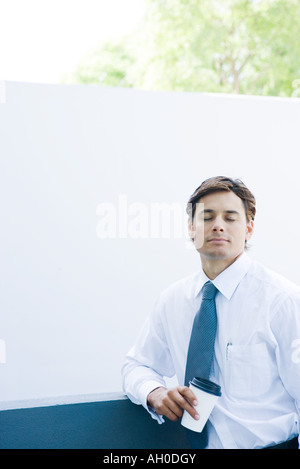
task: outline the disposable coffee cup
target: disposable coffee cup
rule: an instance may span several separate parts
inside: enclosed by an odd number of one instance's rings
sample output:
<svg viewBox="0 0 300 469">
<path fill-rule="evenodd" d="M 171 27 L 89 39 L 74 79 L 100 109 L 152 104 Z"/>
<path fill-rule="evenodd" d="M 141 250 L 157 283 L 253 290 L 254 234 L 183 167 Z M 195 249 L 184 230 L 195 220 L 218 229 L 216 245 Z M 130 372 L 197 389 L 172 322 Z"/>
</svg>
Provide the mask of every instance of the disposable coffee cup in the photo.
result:
<svg viewBox="0 0 300 469">
<path fill-rule="evenodd" d="M 190 388 L 194 393 L 198 402 L 198 406 L 193 406 L 196 410 L 200 416 L 200 420 L 196 420 L 185 410 L 182 417 L 181 424 L 185 427 L 196 432 L 202 432 L 203 429 L 218 399 L 221 395 L 221 387 L 211 381 L 202 378 L 194 377 L 190 383 Z"/>
</svg>

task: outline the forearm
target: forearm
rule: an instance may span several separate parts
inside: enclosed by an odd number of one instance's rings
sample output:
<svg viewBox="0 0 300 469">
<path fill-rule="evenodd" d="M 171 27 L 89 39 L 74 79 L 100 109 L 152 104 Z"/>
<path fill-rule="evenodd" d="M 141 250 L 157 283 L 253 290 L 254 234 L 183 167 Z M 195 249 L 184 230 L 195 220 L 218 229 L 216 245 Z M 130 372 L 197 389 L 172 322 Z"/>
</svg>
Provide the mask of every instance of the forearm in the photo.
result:
<svg viewBox="0 0 300 469">
<path fill-rule="evenodd" d="M 161 313 L 162 305 L 157 304 L 153 312 L 147 319 L 138 335 L 136 342 L 126 355 L 124 364 L 122 368 L 123 389 L 129 398 L 136 404 L 141 404 L 151 413 L 152 413 L 147 404 L 147 398 L 150 392 L 156 388 L 166 386 L 164 378 L 174 376 L 175 371 L 168 343 L 165 336 L 164 328 L 162 324 Z"/>
<path fill-rule="evenodd" d="M 150 392 L 157 388 L 162 386 L 165 387 L 165 382 L 162 376 L 149 367 L 139 364 L 133 360 L 127 359 L 126 360 L 122 368 L 123 389 L 126 394 L 133 403 L 143 405 L 148 410 L 148 406 L 147 399 Z"/>
</svg>

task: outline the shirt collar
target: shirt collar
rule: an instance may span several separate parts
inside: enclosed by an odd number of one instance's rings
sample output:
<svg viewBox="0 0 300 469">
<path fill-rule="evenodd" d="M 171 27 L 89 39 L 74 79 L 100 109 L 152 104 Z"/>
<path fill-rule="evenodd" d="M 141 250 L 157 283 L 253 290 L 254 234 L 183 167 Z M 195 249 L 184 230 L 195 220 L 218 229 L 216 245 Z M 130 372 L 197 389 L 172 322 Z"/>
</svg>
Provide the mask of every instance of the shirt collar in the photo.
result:
<svg viewBox="0 0 300 469">
<path fill-rule="evenodd" d="M 238 285 L 242 279 L 246 274 L 249 268 L 251 263 L 250 259 L 245 252 L 237 259 L 237 260 L 217 276 L 212 282 L 221 293 L 229 300 L 233 294 Z M 195 287 L 195 297 L 199 294 L 203 286 L 206 282 L 210 280 L 202 269 L 197 280 Z"/>
</svg>

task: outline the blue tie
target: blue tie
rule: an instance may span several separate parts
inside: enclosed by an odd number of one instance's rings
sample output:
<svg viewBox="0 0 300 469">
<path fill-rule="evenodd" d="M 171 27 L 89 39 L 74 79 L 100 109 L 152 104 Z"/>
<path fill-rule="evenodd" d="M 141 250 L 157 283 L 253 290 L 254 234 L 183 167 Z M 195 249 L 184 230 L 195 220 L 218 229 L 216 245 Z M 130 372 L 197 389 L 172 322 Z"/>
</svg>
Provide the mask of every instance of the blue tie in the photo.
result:
<svg viewBox="0 0 300 469">
<path fill-rule="evenodd" d="M 214 354 L 214 347 L 217 325 L 217 319 L 215 299 L 218 290 L 209 280 L 204 286 L 202 300 L 200 308 L 195 317 L 191 334 L 187 359 L 185 378 L 185 385 L 188 386 L 193 377 L 197 377 L 209 379 L 210 372 Z M 201 433 L 197 433 L 187 429 L 187 435 L 190 443 L 193 448 L 205 448 L 207 444 L 207 429 L 206 425 Z"/>
</svg>

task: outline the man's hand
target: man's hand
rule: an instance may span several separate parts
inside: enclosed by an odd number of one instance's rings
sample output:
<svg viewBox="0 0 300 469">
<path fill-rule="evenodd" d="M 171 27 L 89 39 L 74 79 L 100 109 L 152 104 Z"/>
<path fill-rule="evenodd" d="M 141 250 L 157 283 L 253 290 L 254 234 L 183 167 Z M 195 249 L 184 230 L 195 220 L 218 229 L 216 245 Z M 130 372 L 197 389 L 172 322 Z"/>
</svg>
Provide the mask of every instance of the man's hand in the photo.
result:
<svg viewBox="0 0 300 469">
<path fill-rule="evenodd" d="M 183 409 L 187 411 L 194 419 L 199 420 L 200 416 L 194 408 L 193 406 L 197 405 L 196 397 L 190 388 L 186 386 L 178 386 L 169 390 L 163 387 L 158 387 L 148 394 L 148 405 L 154 409 L 158 415 L 163 415 L 173 421 L 177 421 L 183 414 Z"/>
</svg>

